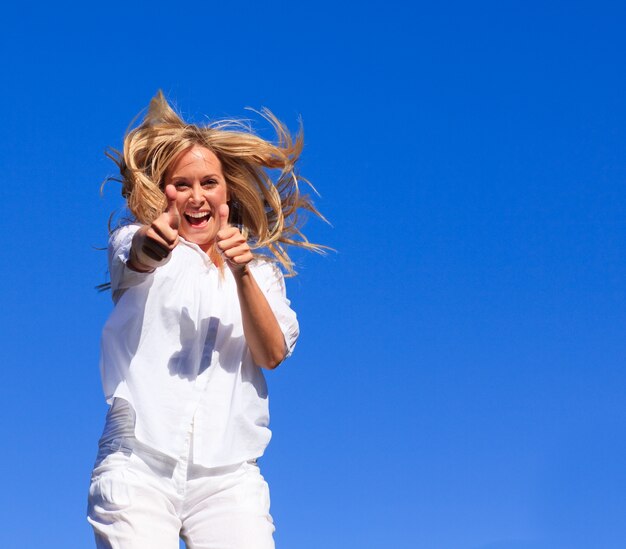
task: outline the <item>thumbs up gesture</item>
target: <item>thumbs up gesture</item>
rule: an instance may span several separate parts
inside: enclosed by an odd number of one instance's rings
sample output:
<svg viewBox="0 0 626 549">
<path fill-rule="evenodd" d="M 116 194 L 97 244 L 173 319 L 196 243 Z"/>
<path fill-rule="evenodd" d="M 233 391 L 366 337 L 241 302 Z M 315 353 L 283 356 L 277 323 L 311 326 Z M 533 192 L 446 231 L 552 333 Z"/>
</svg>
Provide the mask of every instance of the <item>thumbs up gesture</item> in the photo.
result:
<svg viewBox="0 0 626 549">
<path fill-rule="evenodd" d="M 164 212 L 148 226 L 143 226 L 138 230 L 133 238 L 129 261 L 130 267 L 136 270 L 145 272 L 153 270 L 164 262 L 178 243 L 178 230 L 180 222 L 180 215 L 176 205 L 177 191 L 173 185 L 166 185 L 165 192 L 168 204 Z"/>
<path fill-rule="evenodd" d="M 253 259 L 253 255 L 246 240 L 237 227 L 233 227 L 228 223 L 229 209 L 228 204 L 221 204 L 218 211 L 219 217 L 219 229 L 216 238 L 217 249 L 221 252 L 223 257 L 234 274 L 240 273 L 244 271 L 247 264 Z"/>
</svg>

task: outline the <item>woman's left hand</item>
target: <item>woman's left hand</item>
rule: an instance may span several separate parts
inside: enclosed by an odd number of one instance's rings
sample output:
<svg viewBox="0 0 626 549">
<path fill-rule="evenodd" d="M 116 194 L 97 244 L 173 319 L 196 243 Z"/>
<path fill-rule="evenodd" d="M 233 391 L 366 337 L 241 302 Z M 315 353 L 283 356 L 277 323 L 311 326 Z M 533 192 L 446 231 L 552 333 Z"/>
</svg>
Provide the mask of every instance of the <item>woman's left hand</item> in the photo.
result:
<svg viewBox="0 0 626 549">
<path fill-rule="evenodd" d="M 219 219 L 220 227 L 216 237 L 216 245 L 232 272 L 235 274 L 245 271 L 246 265 L 253 259 L 253 255 L 245 238 L 237 227 L 233 227 L 228 223 L 229 209 L 228 204 L 222 204 L 219 208 Z"/>
<path fill-rule="evenodd" d="M 237 227 L 230 226 L 228 222 L 229 207 L 225 203 L 218 208 L 220 228 L 216 236 L 216 247 L 228 265 L 235 278 L 242 316 L 244 334 L 255 364 L 264 368 L 273 369 L 283 360 L 286 354 L 285 339 L 276 318 L 265 297 L 247 266 L 253 260 L 253 255 L 246 240 Z"/>
</svg>

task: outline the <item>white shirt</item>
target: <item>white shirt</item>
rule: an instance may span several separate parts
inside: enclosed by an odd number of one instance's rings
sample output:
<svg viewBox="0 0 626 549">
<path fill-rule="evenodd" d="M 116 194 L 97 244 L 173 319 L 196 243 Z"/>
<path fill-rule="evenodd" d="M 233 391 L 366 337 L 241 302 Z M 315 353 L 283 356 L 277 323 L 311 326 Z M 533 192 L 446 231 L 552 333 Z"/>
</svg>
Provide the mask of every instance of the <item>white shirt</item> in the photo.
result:
<svg viewBox="0 0 626 549">
<path fill-rule="evenodd" d="M 139 273 L 126 267 L 133 236 L 139 225 L 129 225 L 119 229 L 111 236 L 109 244 L 109 263 L 114 309 L 103 329 L 100 367 L 104 392 L 110 405 L 115 397 L 128 401 L 136 413 L 135 437 L 142 443 L 174 459 L 179 455 L 193 420 L 193 462 L 206 467 L 214 467 L 241 462 L 261 456 L 270 439 L 267 387 L 261 368 L 255 365 L 244 337 L 240 308 L 235 280 L 227 267 L 220 271 L 199 247 L 182 239 L 170 255 L 169 261 L 151 273 Z M 298 323 L 286 297 L 283 275 L 270 260 L 256 259 L 248 265 L 276 317 L 284 336 L 288 355 L 293 351 L 298 335 Z"/>
</svg>

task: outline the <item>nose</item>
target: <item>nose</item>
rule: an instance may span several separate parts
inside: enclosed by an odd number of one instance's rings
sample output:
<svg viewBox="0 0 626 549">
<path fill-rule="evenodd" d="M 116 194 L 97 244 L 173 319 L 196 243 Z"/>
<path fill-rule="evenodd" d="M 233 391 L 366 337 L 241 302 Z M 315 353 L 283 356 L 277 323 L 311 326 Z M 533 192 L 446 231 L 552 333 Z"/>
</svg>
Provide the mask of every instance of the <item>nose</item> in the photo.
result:
<svg viewBox="0 0 626 549">
<path fill-rule="evenodd" d="M 192 186 L 192 195 L 191 197 L 194 203 L 198 205 L 202 203 L 203 199 L 202 186 L 198 184 Z"/>
</svg>

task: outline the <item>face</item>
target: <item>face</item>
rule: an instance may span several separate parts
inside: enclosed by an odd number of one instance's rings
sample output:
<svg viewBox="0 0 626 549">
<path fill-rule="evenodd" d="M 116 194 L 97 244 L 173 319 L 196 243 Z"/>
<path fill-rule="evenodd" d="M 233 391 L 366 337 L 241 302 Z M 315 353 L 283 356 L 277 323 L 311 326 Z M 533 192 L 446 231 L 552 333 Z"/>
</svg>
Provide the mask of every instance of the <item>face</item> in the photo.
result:
<svg viewBox="0 0 626 549">
<path fill-rule="evenodd" d="M 180 216 L 179 234 L 186 240 L 197 244 L 207 253 L 211 247 L 219 229 L 219 206 L 226 203 L 228 198 L 227 188 L 220 161 L 214 153 L 203 147 L 196 145 L 181 154 L 173 163 L 166 172 L 165 183 L 174 185 L 177 191 L 176 205 Z"/>
</svg>

